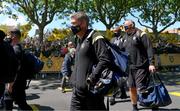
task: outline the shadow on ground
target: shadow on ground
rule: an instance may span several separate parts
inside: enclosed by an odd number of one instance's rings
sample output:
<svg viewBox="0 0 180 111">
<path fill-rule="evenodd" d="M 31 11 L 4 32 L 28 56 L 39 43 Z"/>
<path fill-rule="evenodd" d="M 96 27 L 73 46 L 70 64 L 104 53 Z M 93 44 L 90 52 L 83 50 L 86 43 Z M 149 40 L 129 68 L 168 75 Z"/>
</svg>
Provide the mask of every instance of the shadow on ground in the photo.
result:
<svg viewBox="0 0 180 111">
<path fill-rule="evenodd" d="M 124 102 L 122 103 L 126 102 L 130 102 L 132 100 L 128 99 L 123 99 L 125 100 L 118 100 L 114 101 L 117 103 L 121 103 Z"/>
<path fill-rule="evenodd" d="M 129 95 L 128 98 L 124 99 L 116 98 L 114 103 L 110 105 L 114 105 L 118 103 L 130 102 L 131 101 Z M 110 98 L 109 98 L 110 99 Z M 110 101 L 110 100 L 109 101 Z"/>
<path fill-rule="evenodd" d="M 54 79 L 55 80 L 50 80 L 45 79 L 41 80 L 37 80 L 40 82 L 37 84 L 33 84 L 29 86 L 33 89 L 39 89 L 45 91 L 43 90 L 48 90 L 51 89 L 49 90 L 58 89 L 56 88 L 60 87 L 60 80 Z"/>
<path fill-rule="evenodd" d="M 26 100 L 30 100 L 39 99 L 40 98 L 39 94 L 41 93 L 34 93 L 32 94 L 27 94 L 26 96 Z"/>
<path fill-rule="evenodd" d="M 156 110 L 151 110 L 154 111 L 180 111 L 180 109 L 176 108 L 160 108 Z M 143 110 L 142 111 L 150 109 L 151 108 L 139 108 L 139 110 Z"/>
<path fill-rule="evenodd" d="M 160 72 L 158 73 L 164 84 L 169 85 L 174 85 L 172 86 L 176 85 L 180 85 L 180 72 Z"/>
</svg>

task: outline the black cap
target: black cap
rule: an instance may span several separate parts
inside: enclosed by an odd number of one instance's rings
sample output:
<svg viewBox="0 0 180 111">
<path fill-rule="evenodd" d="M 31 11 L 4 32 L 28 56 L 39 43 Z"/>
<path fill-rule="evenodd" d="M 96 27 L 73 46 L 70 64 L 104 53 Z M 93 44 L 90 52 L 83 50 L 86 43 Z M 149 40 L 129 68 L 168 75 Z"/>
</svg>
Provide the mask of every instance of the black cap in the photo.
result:
<svg viewBox="0 0 180 111">
<path fill-rule="evenodd" d="M 14 28 L 10 30 L 10 33 L 16 34 L 20 36 L 21 36 L 21 33 L 19 29 L 18 28 Z"/>
</svg>

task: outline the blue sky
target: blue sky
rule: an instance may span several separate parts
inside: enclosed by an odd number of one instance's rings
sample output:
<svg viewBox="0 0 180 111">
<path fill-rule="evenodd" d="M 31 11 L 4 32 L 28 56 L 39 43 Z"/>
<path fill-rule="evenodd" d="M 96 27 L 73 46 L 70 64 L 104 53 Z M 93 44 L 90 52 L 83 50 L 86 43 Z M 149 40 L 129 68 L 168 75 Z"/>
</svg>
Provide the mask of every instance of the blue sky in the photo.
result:
<svg viewBox="0 0 180 111">
<path fill-rule="evenodd" d="M 17 21 L 13 19 L 11 19 L 7 16 L 3 15 L 0 15 L 0 22 L 1 20 L 0 24 L 4 24 L 12 26 L 16 26 L 18 24 L 23 24 L 27 23 L 26 18 L 24 15 L 20 14 L 18 14 L 19 19 Z M 48 28 L 48 30 L 52 30 L 54 28 L 67 28 L 67 26 L 66 25 L 62 25 L 62 23 L 66 20 L 62 20 L 54 19 L 52 23 L 48 24 L 45 28 L 45 32 Z M 100 22 L 96 22 L 96 23 L 92 25 L 94 29 L 103 30 L 105 30 L 106 29 L 104 25 Z M 131 16 L 127 16 L 126 19 L 131 19 L 135 21 L 137 27 L 143 30 L 145 28 L 141 26 L 140 26 L 137 21 L 136 19 Z M 32 29 L 29 33 L 30 36 L 33 36 L 35 34 L 35 30 L 39 28 L 35 25 L 32 28 Z M 169 29 L 179 28 L 180 26 L 180 22 L 176 22 L 176 23 L 168 28 Z M 123 24 L 124 20 L 123 18 L 122 21 L 118 24 Z M 69 24 L 69 20 L 65 21 Z"/>
</svg>

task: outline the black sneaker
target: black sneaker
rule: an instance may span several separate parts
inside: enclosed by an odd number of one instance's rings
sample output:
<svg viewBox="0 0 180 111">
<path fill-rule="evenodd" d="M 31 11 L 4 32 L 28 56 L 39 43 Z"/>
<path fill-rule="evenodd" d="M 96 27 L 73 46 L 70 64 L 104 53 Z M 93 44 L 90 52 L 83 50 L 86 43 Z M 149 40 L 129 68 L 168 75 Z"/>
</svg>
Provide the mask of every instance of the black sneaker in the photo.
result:
<svg viewBox="0 0 180 111">
<path fill-rule="evenodd" d="M 128 97 L 126 93 L 124 94 L 123 94 L 119 97 L 122 99 L 127 99 Z"/>
<path fill-rule="evenodd" d="M 0 103 L 0 109 L 3 109 L 4 107 L 4 105 L 1 101 Z"/>
<path fill-rule="evenodd" d="M 18 105 L 21 110 L 32 111 L 34 110 L 32 109 L 31 106 L 26 103 L 27 104 L 24 103 L 22 104 L 18 104 Z"/>
<path fill-rule="evenodd" d="M 66 93 L 65 88 L 62 88 L 62 93 Z"/>
<path fill-rule="evenodd" d="M 159 107 L 154 107 L 153 106 L 152 111 L 158 111 L 159 109 Z"/>
<path fill-rule="evenodd" d="M 131 111 L 138 111 L 137 105 L 135 105 L 137 104 L 133 105 L 133 110 Z"/>
<path fill-rule="evenodd" d="M 131 111 L 138 111 L 138 109 L 134 109 Z"/>
<path fill-rule="evenodd" d="M 110 98 L 110 105 L 114 105 L 116 102 L 115 103 L 115 98 Z"/>
</svg>

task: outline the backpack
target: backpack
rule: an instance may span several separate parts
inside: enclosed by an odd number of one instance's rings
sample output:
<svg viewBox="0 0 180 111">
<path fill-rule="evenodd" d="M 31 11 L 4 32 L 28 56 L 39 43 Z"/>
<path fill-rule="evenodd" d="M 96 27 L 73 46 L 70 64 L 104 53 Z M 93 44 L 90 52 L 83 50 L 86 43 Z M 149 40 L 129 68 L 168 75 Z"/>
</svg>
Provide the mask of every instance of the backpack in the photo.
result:
<svg viewBox="0 0 180 111">
<path fill-rule="evenodd" d="M 111 70 L 113 69 L 105 68 L 105 70 L 101 72 L 101 77 L 97 83 L 96 82 L 94 86 L 89 86 L 89 89 L 92 93 L 97 94 L 104 95 L 104 96 L 109 94 L 113 92 L 113 91 L 118 85 L 120 81 L 123 81 L 123 77 L 126 77 L 126 71 L 128 68 L 128 53 L 120 51 L 118 47 L 112 44 L 107 40 L 106 41 L 106 45 L 112 55 L 113 59 L 114 64 L 115 62 L 115 67 L 119 67 L 117 68 L 120 70 L 116 71 Z M 92 41 L 92 45 L 94 41 L 94 37 L 97 41 L 98 37 L 101 38 L 102 38 L 102 36 L 98 36 L 98 34 L 94 34 L 97 32 L 94 33 L 94 30 L 92 30 L 88 36 L 87 39 L 93 40 Z M 96 65 L 92 66 L 95 67 L 95 66 Z"/>
<path fill-rule="evenodd" d="M 120 70 L 125 73 L 126 73 L 126 72 L 128 68 L 128 62 L 129 54 L 126 52 L 120 51 L 119 47 L 115 45 L 110 43 L 111 42 L 107 42 L 107 45 L 112 54 L 113 58 L 113 60 L 115 64 L 119 69 Z"/>
<path fill-rule="evenodd" d="M 44 62 L 39 59 L 34 55 L 31 53 L 27 51 L 23 51 L 22 59 L 21 64 L 22 69 L 24 74 L 26 74 L 26 78 L 29 79 L 35 78 L 34 77 L 34 75 L 40 72 L 42 69 L 44 65 Z"/>
<path fill-rule="evenodd" d="M 126 52 L 121 51 L 118 46 L 115 46 L 117 45 L 111 43 L 106 39 L 105 38 L 106 44 L 106 45 L 112 55 L 113 61 L 115 63 L 116 67 L 118 67 L 120 71 L 124 72 L 125 74 L 128 68 L 128 64 L 129 54 Z M 91 39 L 89 38 L 97 40 L 98 38 L 102 38 L 102 36 L 100 36 L 97 34 L 96 33 L 93 29 L 88 36 L 87 39 Z M 92 45 L 94 41 L 95 40 L 92 40 Z"/>
</svg>

